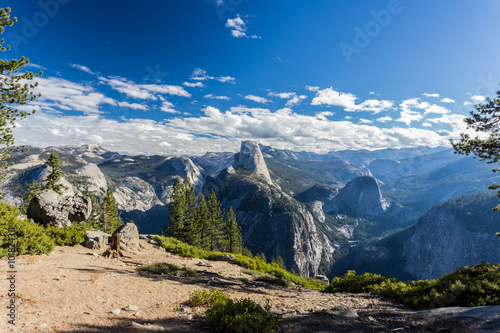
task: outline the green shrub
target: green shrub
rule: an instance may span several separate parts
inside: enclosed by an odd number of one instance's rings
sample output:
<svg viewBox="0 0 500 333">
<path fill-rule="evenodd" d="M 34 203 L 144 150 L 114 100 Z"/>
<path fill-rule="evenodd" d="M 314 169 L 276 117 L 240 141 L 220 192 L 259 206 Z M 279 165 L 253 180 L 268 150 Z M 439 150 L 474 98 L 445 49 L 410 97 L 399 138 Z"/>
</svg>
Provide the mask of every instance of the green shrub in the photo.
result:
<svg viewBox="0 0 500 333">
<path fill-rule="evenodd" d="M 235 301 L 229 298 L 219 298 L 211 308 L 207 309 L 206 314 L 206 318 L 215 328 L 225 332 L 254 332 L 259 333 L 264 332 L 269 333 L 274 332 L 279 323 L 278 319 L 253 301 L 251 299 L 245 298 Z"/>
<path fill-rule="evenodd" d="M 54 226 L 50 226 L 46 228 L 47 235 L 53 239 L 56 245 L 61 246 L 71 246 L 81 244 L 85 241 L 86 233 L 85 231 L 86 229 L 85 225 L 81 224 L 74 224 L 74 225 L 61 228 Z"/>
<path fill-rule="evenodd" d="M 176 265 L 165 263 L 154 263 L 152 264 L 146 265 L 138 267 L 137 268 L 138 271 L 143 271 L 152 273 L 157 274 L 173 275 L 184 276 L 182 277 L 189 276 L 194 276 L 197 272 L 187 267 L 180 267 Z"/>
<path fill-rule="evenodd" d="M 16 255 L 27 254 L 48 254 L 54 249 L 55 245 L 54 241 L 46 234 L 44 227 L 26 220 L 18 220 L 19 210 L 15 207 L 9 205 L 5 203 L 0 202 L 0 257 L 7 257 L 10 245 L 9 238 L 10 233 L 13 232 L 16 248 Z"/>
<path fill-rule="evenodd" d="M 188 301 L 189 305 L 194 306 L 206 306 L 210 307 L 214 305 L 217 301 L 230 298 L 229 296 L 222 291 L 218 289 L 212 289 L 210 290 L 205 289 L 201 290 L 198 290 L 191 293 Z"/>
<path fill-rule="evenodd" d="M 329 286 L 325 290 L 332 293 L 341 292 L 357 293 L 364 292 L 368 292 L 373 290 L 373 287 L 378 285 L 386 281 L 396 279 L 392 279 L 377 274 L 367 273 L 361 275 L 357 275 L 355 271 L 351 270 L 341 277 L 337 277 L 333 278 Z"/>
<path fill-rule="evenodd" d="M 417 309 L 429 309 L 443 307 L 458 306 L 469 307 L 491 305 L 500 305 L 500 264 L 482 263 L 475 266 L 460 268 L 435 280 L 423 280 L 402 282 L 392 278 L 382 277 L 378 275 L 367 273 L 358 276 L 354 271 L 350 271 L 341 278 L 334 278 L 326 291 L 331 292 L 360 292 L 367 291 L 397 300 Z"/>
<path fill-rule="evenodd" d="M 232 262 L 242 267 L 252 270 L 256 270 L 264 273 L 268 273 L 273 275 L 280 279 L 284 280 L 289 285 L 289 281 L 301 286 L 320 290 L 324 290 L 324 286 L 320 283 L 311 279 L 298 276 L 281 268 L 275 263 L 267 263 L 262 259 L 258 257 L 251 258 L 239 254 L 235 254 L 235 258 Z M 185 243 L 177 239 L 171 237 L 155 236 L 154 239 L 159 242 L 160 246 L 166 249 L 167 251 L 178 254 L 183 256 L 210 260 L 214 260 L 221 255 L 231 253 L 215 252 L 207 252 Z"/>
</svg>

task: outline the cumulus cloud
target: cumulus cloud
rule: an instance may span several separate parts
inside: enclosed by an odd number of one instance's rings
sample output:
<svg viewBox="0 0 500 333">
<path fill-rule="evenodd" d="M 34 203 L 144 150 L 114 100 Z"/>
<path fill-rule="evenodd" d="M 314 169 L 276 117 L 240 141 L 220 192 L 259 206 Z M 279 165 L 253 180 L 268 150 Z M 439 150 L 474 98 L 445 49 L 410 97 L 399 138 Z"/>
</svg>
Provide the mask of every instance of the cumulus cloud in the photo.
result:
<svg viewBox="0 0 500 333">
<path fill-rule="evenodd" d="M 60 78 L 51 77 L 45 78 L 40 77 L 35 79 L 39 86 L 34 91 L 42 93 L 42 97 L 31 103 L 29 107 L 36 110 L 43 109 L 50 111 L 64 110 L 69 111 L 79 111 L 87 114 L 103 112 L 99 109 L 104 104 L 113 105 L 118 105 L 114 99 L 107 97 L 90 86 L 73 82 Z"/>
<path fill-rule="evenodd" d="M 268 93 L 268 96 L 272 97 L 276 97 L 281 99 L 285 99 L 289 100 L 285 104 L 287 107 L 299 105 L 302 100 L 307 98 L 307 96 L 305 95 L 298 95 L 294 92 L 272 92 L 272 91 Z"/>
<path fill-rule="evenodd" d="M 90 74 L 95 75 L 96 73 L 90 70 L 87 66 L 76 64 L 67 63 L 69 64 L 68 65 L 74 68 L 87 73 Z"/>
<path fill-rule="evenodd" d="M 311 86 L 307 85 L 305 86 L 306 90 L 311 91 L 312 91 L 316 92 L 320 90 L 320 87 L 316 86 Z"/>
<path fill-rule="evenodd" d="M 313 99 L 311 105 L 325 105 L 338 106 L 343 107 L 345 111 L 351 111 L 349 112 L 360 111 L 370 111 L 376 114 L 389 109 L 393 108 L 393 101 L 383 100 L 366 100 L 360 104 L 356 104 L 356 100 L 358 99 L 354 94 L 348 93 L 339 92 L 330 87 L 322 90 L 317 91 L 316 95 Z"/>
<path fill-rule="evenodd" d="M 455 100 L 448 98 L 444 98 L 440 100 L 442 101 L 440 102 L 447 103 L 455 103 Z"/>
<path fill-rule="evenodd" d="M 419 98 L 415 98 L 411 99 L 405 100 L 399 105 L 402 110 L 400 113 L 400 118 L 395 121 L 402 122 L 409 126 L 413 121 L 420 121 L 423 119 L 423 115 L 418 111 L 414 109 L 424 109 L 429 108 L 430 104 L 426 102 L 419 102 Z"/>
<path fill-rule="evenodd" d="M 219 96 L 211 94 L 208 94 L 204 96 L 204 98 L 220 100 L 225 100 L 230 101 L 228 100 L 232 99 L 226 96 Z"/>
<path fill-rule="evenodd" d="M 122 102 L 118 102 L 117 105 L 121 107 L 125 107 L 137 110 L 140 110 L 147 111 L 148 109 L 146 105 L 135 103 Z"/>
<path fill-rule="evenodd" d="M 441 96 L 437 93 L 423 93 L 423 96 L 427 97 L 438 98 Z"/>
<path fill-rule="evenodd" d="M 385 117 L 380 117 L 375 120 L 378 122 L 384 123 L 388 122 L 393 121 L 393 118 L 389 116 L 383 116 Z"/>
<path fill-rule="evenodd" d="M 193 88 L 196 87 L 203 88 L 204 86 L 205 85 L 201 82 L 184 82 L 183 84 L 184 86 Z"/>
<path fill-rule="evenodd" d="M 247 33 L 248 28 L 247 24 L 248 23 L 243 20 L 243 18 L 248 18 L 248 16 L 242 17 L 238 15 L 233 19 L 228 19 L 225 25 L 231 32 L 231 35 L 236 38 L 244 38 L 257 39 L 261 39 L 261 37 L 256 35 L 252 35 L 248 36 Z"/>
<path fill-rule="evenodd" d="M 253 95 L 247 95 L 243 97 L 245 98 L 245 99 L 253 101 L 259 103 L 263 104 L 267 104 L 271 102 L 270 100 L 266 98 Z"/>
<path fill-rule="evenodd" d="M 192 73 L 190 77 L 191 80 L 200 81 L 216 80 L 220 82 L 227 83 L 235 84 L 235 78 L 231 76 L 223 76 L 215 77 L 208 75 L 206 71 L 200 68 L 195 68 Z M 199 82 L 195 84 L 198 84 L 202 82 Z"/>
<path fill-rule="evenodd" d="M 110 77 L 99 76 L 100 81 L 107 84 L 113 89 L 130 97 L 140 99 L 147 99 L 154 100 L 158 99 L 158 94 L 166 94 L 187 97 L 191 97 L 191 94 L 186 91 L 183 87 L 174 85 L 156 84 L 142 84 L 136 83 L 125 78 L 116 76 Z"/>
<path fill-rule="evenodd" d="M 174 104 L 168 101 L 164 100 L 163 102 L 162 100 L 162 104 L 160 108 L 161 111 L 173 114 L 180 114 L 180 111 L 175 110 L 174 108 Z"/>
</svg>

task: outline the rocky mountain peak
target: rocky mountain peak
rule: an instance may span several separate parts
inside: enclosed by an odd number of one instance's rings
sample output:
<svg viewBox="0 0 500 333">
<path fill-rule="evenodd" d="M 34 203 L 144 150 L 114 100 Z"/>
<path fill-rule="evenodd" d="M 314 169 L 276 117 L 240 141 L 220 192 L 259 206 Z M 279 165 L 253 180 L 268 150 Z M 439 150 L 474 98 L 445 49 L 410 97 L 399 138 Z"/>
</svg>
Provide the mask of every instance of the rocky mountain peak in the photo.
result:
<svg viewBox="0 0 500 333">
<path fill-rule="evenodd" d="M 375 178 L 368 176 L 364 176 L 355 178 L 346 184 L 346 186 L 339 191 L 338 197 L 344 206 L 348 209 L 353 210 L 361 214 L 374 215 L 380 215 L 388 208 L 388 204 L 382 196 L 380 190 L 379 186 Z"/>
<path fill-rule="evenodd" d="M 235 155 L 235 161 L 234 165 L 235 169 L 253 170 L 255 174 L 262 176 L 268 183 L 272 184 L 272 181 L 269 172 L 258 143 L 252 140 L 242 141 L 241 146 L 240 152 Z"/>
</svg>

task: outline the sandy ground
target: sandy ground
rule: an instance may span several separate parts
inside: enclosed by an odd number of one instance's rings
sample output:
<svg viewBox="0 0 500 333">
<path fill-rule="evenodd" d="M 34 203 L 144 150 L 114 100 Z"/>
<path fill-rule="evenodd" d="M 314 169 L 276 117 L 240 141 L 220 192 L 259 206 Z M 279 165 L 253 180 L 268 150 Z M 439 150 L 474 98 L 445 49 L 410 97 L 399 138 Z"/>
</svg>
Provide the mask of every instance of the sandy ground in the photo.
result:
<svg viewBox="0 0 500 333">
<path fill-rule="evenodd" d="M 69 247 L 58 247 L 49 255 L 16 257 L 16 314 L 15 325 L 9 324 L 8 307 L 12 298 L 7 295 L 10 286 L 7 259 L 0 260 L 0 306 L 3 312 L 0 318 L 0 332 L 149 332 L 154 331 L 177 332 L 213 332 L 204 317 L 204 308 L 188 307 L 187 314 L 176 310 L 177 306 L 185 306 L 191 292 L 199 289 L 216 287 L 222 289 L 234 298 L 248 297 L 264 305 L 268 296 L 272 299 L 272 312 L 279 316 L 281 323 L 280 332 L 474 332 L 473 325 L 461 321 L 441 319 L 434 320 L 408 313 L 410 310 L 391 301 L 367 294 L 329 294 L 296 286 L 285 287 L 259 282 L 253 282 L 250 275 L 242 274 L 242 268 L 226 262 L 212 262 L 213 267 L 199 267 L 199 259 L 185 258 L 165 252 L 153 245 L 147 243 L 146 248 L 121 260 L 103 258 L 98 255 L 104 251 L 93 251 L 81 246 Z M 176 277 L 136 272 L 136 267 L 153 262 L 166 262 L 195 269 L 198 273 L 192 277 Z M 118 315 L 110 312 L 114 309 L 122 309 L 130 305 L 138 306 L 138 311 L 122 311 Z M 183 318 L 190 313 L 193 319 Z"/>
</svg>

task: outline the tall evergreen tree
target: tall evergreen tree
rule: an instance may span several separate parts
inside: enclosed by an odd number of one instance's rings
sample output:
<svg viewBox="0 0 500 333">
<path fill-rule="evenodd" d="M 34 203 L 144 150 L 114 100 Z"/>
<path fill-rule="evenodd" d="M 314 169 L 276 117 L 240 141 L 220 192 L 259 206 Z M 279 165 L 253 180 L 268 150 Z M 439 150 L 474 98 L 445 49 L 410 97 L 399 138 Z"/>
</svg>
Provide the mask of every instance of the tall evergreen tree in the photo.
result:
<svg viewBox="0 0 500 333">
<path fill-rule="evenodd" d="M 62 178 L 66 174 L 60 169 L 61 162 L 57 153 L 54 150 L 50 155 L 48 159 L 44 165 L 50 168 L 50 172 L 47 178 L 46 183 L 43 189 L 53 189 L 56 193 L 61 194 L 68 188 L 63 185 L 58 183 Z"/>
<path fill-rule="evenodd" d="M 99 223 L 101 228 L 104 232 L 111 233 L 115 231 L 123 222 L 121 220 L 117 205 L 115 201 L 113 196 L 113 192 L 110 186 L 108 186 L 105 197 L 102 202 L 99 217 Z"/>
<path fill-rule="evenodd" d="M 35 94 L 33 90 L 39 84 L 31 82 L 34 78 L 43 74 L 42 71 L 35 75 L 31 72 L 27 71 L 19 74 L 19 70 L 29 64 L 29 60 L 23 56 L 19 59 L 0 59 L 0 162 L 0 182 L 4 180 L 8 174 L 7 169 L 11 163 L 7 162 L 12 156 L 14 149 L 25 149 L 25 147 L 20 147 L 15 145 L 12 129 L 16 126 L 16 121 L 36 112 L 34 110 L 30 112 L 18 110 L 16 107 L 25 105 L 42 95 L 40 94 Z M 17 21 L 17 17 L 10 17 L 11 9 L 7 8 L 0 8 L 0 34 L 4 33 L 5 27 L 11 26 Z M 6 51 L 10 50 L 10 45 L 4 45 L 6 41 L 2 38 L 0 41 L 0 51 Z"/>
<path fill-rule="evenodd" d="M 183 183 L 183 187 L 185 199 L 186 211 L 185 217 L 183 223 L 184 225 L 182 237 L 182 241 L 190 245 L 199 246 L 200 239 L 199 234 L 199 226 L 195 217 L 196 213 L 196 208 L 195 203 L 197 199 L 195 195 L 195 191 L 194 188 L 187 177 L 186 178 Z"/>
<path fill-rule="evenodd" d="M 28 192 L 25 194 L 23 199 L 24 201 L 21 207 L 21 213 L 23 214 L 27 214 L 27 210 L 29 206 L 30 201 L 37 195 L 41 193 L 43 189 L 42 185 L 40 184 L 35 180 L 33 180 L 33 181 L 28 187 Z"/>
<path fill-rule="evenodd" d="M 210 229 L 209 212 L 207 204 L 204 196 L 201 192 L 198 200 L 198 204 L 196 208 L 196 213 L 195 217 L 198 228 L 200 242 L 199 247 L 204 250 L 209 250 L 211 242 L 210 241 Z"/>
<path fill-rule="evenodd" d="M 167 207 L 170 214 L 170 221 L 169 226 L 165 228 L 164 234 L 179 239 L 183 239 L 184 227 L 184 222 L 187 211 L 186 198 L 184 192 L 184 187 L 179 178 L 176 178 L 174 182 L 171 197 L 171 201 Z"/>
<path fill-rule="evenodd" d="M 219 248 L 221 240 L 222 232 L 223 213 L 221 207 L 214 190 L 212 189 L 210 196 L 209 196 L 207 204 L 209 213 L 209 230 L 210 247 L 210 251 L 215 251 Z"/>
<path fill-rule="evenodd" d="M 223 242 L 224 250 L 233 253 L 241 253 L 242 251 L 243 245 L 241 232 L 241 228 L 237 223 L 235 215 L 231 205 L 229 211 L 227 214 L 225 222 L 223 238 Z"/>
</svg>

